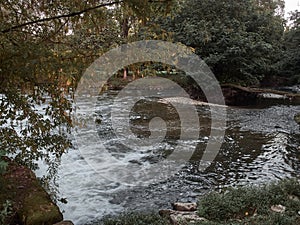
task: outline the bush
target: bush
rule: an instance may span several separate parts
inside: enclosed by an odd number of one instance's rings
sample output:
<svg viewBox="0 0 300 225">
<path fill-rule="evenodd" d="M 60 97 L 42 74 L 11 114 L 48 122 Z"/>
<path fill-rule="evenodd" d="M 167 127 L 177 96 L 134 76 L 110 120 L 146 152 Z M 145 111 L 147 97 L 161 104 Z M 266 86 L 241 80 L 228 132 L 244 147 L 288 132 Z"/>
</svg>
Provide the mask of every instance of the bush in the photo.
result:
<svg viewBox="0 0 300 225">
<path fill-rule="evenodd" d="M 163 218 L 158 215 L 154 213 L 147 214 L 143 213 L 130 213 L 128 214 L 124 214 L 118 217 L 110 218 L 105 218 L 103 224 L 106 225 L 153 225 L 165 225 L 170 224 L 168 220 L 165 218 Z M 92 224 L 95 225 L 97 224 Z"/>
<path fill-rule="evenodd" d="M 298 218 L 297 214 L 300 208 L 300 183 L 296 180 L 284 180 L 282 181 L 261 187 L 241 188 L 230 188 L 220 193 L 213 192 L 203 197 L 199 200 L 199 204 L 198 211 L 199 215 L 213 221 L 221 222 L 240 219 L 250 220 L 256 224 L 295 224 L 295 222 Z M 277 205 L 280 204 L 286 206 L 286 211 L 282 214 L 277 213 L 270 210 L 272 205 Z"/>
<path fill-rule="evenodd" d="M 6 170 L 6 166 L 7 168 L 8 163 L 3 160 L 3 158 L 6 154 L 5 151 L 1 150 L 0 151 L 0 174 L 4 173 Z"/>
<path fill-rule="evenodd" d="M 0 225 L 2 225 L 6 224 L 6 219 L 10 214 L 12 209 L 12 205 L 10 201 L 7 200 L 4 204 L 3 202 L 2 209 L 0 212 Z"/>
</svg>

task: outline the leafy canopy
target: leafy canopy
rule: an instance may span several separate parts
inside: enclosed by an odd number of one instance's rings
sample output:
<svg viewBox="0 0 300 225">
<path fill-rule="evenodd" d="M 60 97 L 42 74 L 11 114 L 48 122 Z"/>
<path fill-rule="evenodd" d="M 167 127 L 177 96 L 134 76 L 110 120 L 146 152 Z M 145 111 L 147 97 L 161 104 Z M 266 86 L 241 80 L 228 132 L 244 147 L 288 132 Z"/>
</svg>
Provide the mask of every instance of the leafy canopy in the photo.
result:
<svg viewBox="0 0 300 225">
<path fill-rule="evenodd" d="M 191 0 L 183 3 L 180 13 L 176 16 L 162 23 L 164 28 L 173 33 L 174 39 L 194 48 L 196 53 L 210 66 L 217 77 L 220 81 L 241 83 L 256 84 L 265 76 L 273 72 L 272 64 L 278 59 L 278 55 L 280 51 L 280 42 L 284 30 L 283 19 L 280 12 L 283 6 L 283 1 L 276 1 L 233 0 L 218 1 L 216 0 Z"/>
<path fill-rule="evenodd" d="M 72 144 L 70 138 L 72 123 L 71 119 L 72 105 L 72 94 L 84 70 L 97 58 L 109 49 L 127 41 L 140 38 L 138 34 L 141 27 L 150 26 L 153 15 L 162 15 L 168 11 L 174 1 L 170 0 L 156 1 L 145 0 L 141 1 L 131 0 L 110 0 L 106 1 L 96 0 L 83 1 L 75 0 L 57 0 L 2 0 L 0 4 L 0 109 L 0 144 L 1 156 L 6 155 L 32 168 L 36 168 L 36 160 L 42 159 L 54 169 L 62 154 L 66 152 Z M 130 32 L 127 38 L 122 35 L 124 23 Z M 0 168 L 4 168 L 5 163 L 0 162 Z"/>
</svg>

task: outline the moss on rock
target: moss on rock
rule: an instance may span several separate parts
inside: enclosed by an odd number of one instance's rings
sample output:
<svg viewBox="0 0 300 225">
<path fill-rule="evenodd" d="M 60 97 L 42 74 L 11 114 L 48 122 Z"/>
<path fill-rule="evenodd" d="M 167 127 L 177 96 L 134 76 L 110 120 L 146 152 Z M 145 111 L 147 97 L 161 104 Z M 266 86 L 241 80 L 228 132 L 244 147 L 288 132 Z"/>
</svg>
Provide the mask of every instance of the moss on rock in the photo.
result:
<svg viewBox="0 0 300 225">
<path fill-rule="evenodd" d="M 63 216 L 59 209 L 52 201 L 50 197 L 46 191 L 42 188 L 40 183 L 37 179 L 34 173 L 29 169 L 27 167 L 21 166 L 14 162 L 9 161 L 9 165 L 5 174 L 2 175 L 0 180 L 1 184 L 0 203 L 1 205 L 3 201 L 10 200 L 13 204 L 13 209 L 14 213 L 7 220 L 7 224 L 39 225 L 50 225 L 54 224 L 63 220 Z"/>
<path fill-rule="evenodd" d="M 19 215 L 24 225 L 41 225 L 39 224 L 47 225 L 51 225 L 58 222 L 63 220 L 63 217 L 59 210 L 59 208 L 54 204 L 52 202 L 47 193 L 43 190 L 39 189 L 25 197 L 23 205 L 23 208 L 20 210 Z"/>
</svg>

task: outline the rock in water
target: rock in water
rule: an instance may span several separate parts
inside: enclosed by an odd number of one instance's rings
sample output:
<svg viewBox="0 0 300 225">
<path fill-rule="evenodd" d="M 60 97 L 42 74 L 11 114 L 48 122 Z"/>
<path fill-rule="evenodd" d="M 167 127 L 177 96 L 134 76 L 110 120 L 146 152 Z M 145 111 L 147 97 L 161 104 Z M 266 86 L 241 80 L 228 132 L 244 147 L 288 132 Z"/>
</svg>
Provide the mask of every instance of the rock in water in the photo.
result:
<svg viewBox="0 0 300 225">
<path fill-rule="evenodd" d="M 294 120 L 300 125 L 300 113 L 299 113 L 294 116 Z"/>
</svg>

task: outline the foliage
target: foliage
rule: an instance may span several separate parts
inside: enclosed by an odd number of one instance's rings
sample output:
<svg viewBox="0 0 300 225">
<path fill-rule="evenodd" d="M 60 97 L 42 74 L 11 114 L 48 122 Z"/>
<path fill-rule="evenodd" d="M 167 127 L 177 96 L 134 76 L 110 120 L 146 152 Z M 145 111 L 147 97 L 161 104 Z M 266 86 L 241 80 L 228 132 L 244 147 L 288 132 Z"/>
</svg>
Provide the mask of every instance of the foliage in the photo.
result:
<svg viewBox="0 0 300 225">
<path fill-rule="evenodd" d="M 279 75 L 283 77 L 287 78 L 291 80 L 291 83 L 294 83 L 299 84 L 300 82 L 300 13 L 299 11 L 295 11 L 291 13 L 290 20 L 292 23 L 291 25 L 285 33 L 284 38 L 283 44 L 284 46 L 284 50 L 279 63 L 278 64 Z"/>
<path fill-rule="evenodd" d="M 36 161 L 41 159 L 49 165 L 48 176 L 42 180 L 44 184 L 49 184 L 49 177 L 53 177 L 56 172 L 60 157 L 71 147 L 70 133 L 72 126 L 71 116 L 72 110 L 72 96 L 77 83 L 84 71 L 94 60 L 113 47 L 131 40 L 139 39 L 138 35 L 139 31 L 157 13 L 165 14 L 173 4 L 174 0 L 158 1 L 114 0 L 103 1 L 99 0 L 86 1 L 72 0 L 63 1 L 33 0 L 29 1 L 3 0 L 0 4 L 0 109 L 0 144 L 1 154 L 9 157 L 33 169 L 37 168 Z M 122 35 L 125 24 L 128 29 L 128 36 Z M 0 157 L 0 170 L 6 166 Z M 50 191 L 50 186 L 46 185 Z"/>
<path fill-rule="evenodd" d="M 225 222 L 206 221 L 195 223 L 193 224 L 196 225 L 242 225 L 246 224 L 265 225 L 272 225 L 276 224 L 289 225 L 294 225 L 298 223 L 296 222 L 295 224 L 295 220 L 291 218 L 284 215 L 278 214 L 271 214 L 273 215 L 263 216 L 259 216 L 243 220 L 243 221 L 234 220 Z"/>
<path fill-rule="evenodd" d="M 1 140 L 0 147 L 5 151 L 7 156 L 14 158 L 15 160 L 32 168 L 36 168 L 35 161 L 39 159 L 44 159 L 50 166 L 54 158 L 61 156 L 71 144 L 67 135 L 70 130 L 71 123 L 70 116 L 70 103 L 67 99 L 65 93 L 61 90 L 63 81 L 61 77 L 70 71 L 63 70 L 68 67 L 67 63 L 62 65 L 62 57 L 56 54 L 55 48 L 51 42 L 56 34 L 58 37 L 60 32 L 57 22 L 31 25 L 23 29 L 18 29 L 8 32 L 2 31 L 9 27 L 13 27 L 31 20 L 38 18 L 40 12 L 48 15 L 49 8 L 42 4 L 32 2 L 32 7 L 25 7 L 28 2 L 22 1 L 3 1 L 0 3 L 1 13 L 0 33 L 1 49 L 0 59 L 1 63 L 0 70 L 1 92 L 0 109 L 0 134 Z M 24 11 L 25 8 L 31 8 L 32 10 Z M 68 80 L 67 75 L 64 79 Z"/>
<path fill-rule="evenodd" d="M 0 212 L 0 225 L 5 225 L 6 223 L 6 219 L 10 214 L 12 209 L 12 205 L 10 201 L 7 200 L 4 204 L 3 202 L 2 208 Z"/>
<path fill-rule="evenodd" d="M 6 152 L 2 150 L 0 150 L 0 175 L 5 172 L 8 165 L 8 163 L 3 160 L 4 155 L 5 157 Z"/>
<path fill-rule="evenodd" d="M 152 213 L 145 214 L 141 213 L 128 213 L 130 214 L 125 214 L 116 218 L 107 218 L 104 220 L 104 224 L 107 225 L 150 225 L 148 224 L 155 225 L 164 225 L 169 224 L 169 221 L 165 218 L 163 218 L 156 214 Z"/>
<path fill-rule="evenodd" d="M 295 222 L 297 219 L 297 215 L 300 205 L 300 201 L 292 199 L 291 196 L 298 198 L 300 197 L 300 183 L 296 180 L 285 180 L 275 183 L 261 187 L 241 188 L 231 188 L 220 193 L 212 192 L 205 196 L 200 198 L 198 211 L 200 216 L 202 216 L 212 221 L 217 221 L 217 222 L 241 219 L 264 222 L 267 220 L 275 222 L 276 221 L 291 221 Z M 272 205 L 277 205 L 279 204 L 283 205 L 287 208 L 283 215 L 278 215 L 270 210 Z M 257 214 L 255 217 L 252 215 Z M 286 224 L 292 224 L 291 222 Z"/>
<path fill-rule="evenodd" d="M 283 1 L 258 1 L 246 0 L 242 2 L 237 0 L 233 1 L 229 0 L 223 1 L 193 0 L 191 1 L 185 1 L 180 12 L 175 17 L 163 22 L 163 27 L 174 34 L 174 39 L 195 49 L 195 53 L 199 55 L 212 69 L 219 80 L 225 82 L 250 83 L 257 83 L 266 75 L 271 74 L 274 68 L 272 66 L 277 59 L 280 52 L 280 42 L 284 30 L 283 23 L 283 18 L 277 13 L 278 9 L 282 7 Z"/>
</svg>

